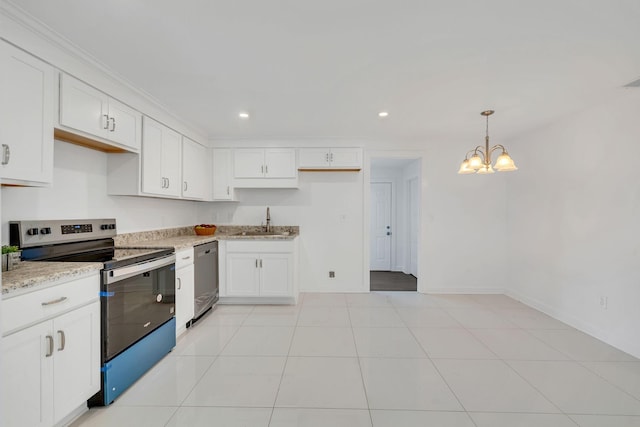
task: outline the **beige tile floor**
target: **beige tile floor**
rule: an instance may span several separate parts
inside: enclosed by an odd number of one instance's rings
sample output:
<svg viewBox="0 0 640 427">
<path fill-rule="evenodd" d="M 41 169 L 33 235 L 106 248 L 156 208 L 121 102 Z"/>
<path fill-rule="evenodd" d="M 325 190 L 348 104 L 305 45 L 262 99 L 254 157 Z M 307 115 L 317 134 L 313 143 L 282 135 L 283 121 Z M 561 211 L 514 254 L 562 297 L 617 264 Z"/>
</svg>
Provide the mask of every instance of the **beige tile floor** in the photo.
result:
<svg viewBox="0 0 640 427">
<path fill-rule="evenodd" d="M 367 294 L 303 294 L 298 306 L 219 306 L 180 337 L 175 349 L 109 407 L 91 409 L 72 426 L 126 426 L 325 427 L 405 427 L 422 426 L 455 427 L 640 427 L 640 361 L 531 308 L 502 295 L 425 295 L 403 292 L 384 292 Z"/>
</svg>

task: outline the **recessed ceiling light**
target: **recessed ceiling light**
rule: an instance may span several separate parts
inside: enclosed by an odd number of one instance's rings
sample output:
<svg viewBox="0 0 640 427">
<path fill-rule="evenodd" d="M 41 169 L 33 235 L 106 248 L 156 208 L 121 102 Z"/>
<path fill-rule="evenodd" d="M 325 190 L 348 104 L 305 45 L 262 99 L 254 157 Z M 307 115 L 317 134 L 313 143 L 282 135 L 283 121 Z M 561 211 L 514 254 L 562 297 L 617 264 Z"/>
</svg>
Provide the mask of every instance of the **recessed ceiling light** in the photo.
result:
<svg viewBox="0 0 640 427">
<path fill-rule="evenodd" d="M 382 118 L 388 117 L 389 113 L 386 111 L 382 111 L 378 113 L 378 116 Z"/>
<path fill-rule="evenodd" d="M 238 115 L 239 118 L 244 119 L 248 119 L 250 117 L 248 112 L 240 112 Z"/>
</svg>

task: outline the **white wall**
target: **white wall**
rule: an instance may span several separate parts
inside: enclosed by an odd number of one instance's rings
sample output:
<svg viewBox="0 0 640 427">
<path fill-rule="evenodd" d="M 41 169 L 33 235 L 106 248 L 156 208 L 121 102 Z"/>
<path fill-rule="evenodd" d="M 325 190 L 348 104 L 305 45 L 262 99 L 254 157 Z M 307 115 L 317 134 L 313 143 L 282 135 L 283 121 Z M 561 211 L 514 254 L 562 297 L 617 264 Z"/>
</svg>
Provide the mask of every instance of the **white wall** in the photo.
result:
<svg viewBox="0 0 640 427">
<path fill-rule="evenodd" d="M 362 275 L 363 255 L 363 182 L 362 173 L 344 172 L 300 172 L 299 177 L 299 189 L 235 189 L 239 203 L 217 203 L 200 206 L 202 220 L 217 223 L 258 225 L 265 222 L 267 206 L 270 206 L 272 225 L 299 225 L 301 232 L 299 245 L 300 273 L 300 291 L 333 292 L 362 292 L 364 284 Z M 329 279 L 329 271 L 335 271 L 335 279 Z"/>
<path fill-rule="evenodd" d="M 192 225 L 199 223 L 197 206 L 199 202 L 107 195 L 107 154 L 56 140 L 54 148 L 54 167 L 53 186 L 49 188 L 2 187 L 2 201 L 1 214 L 3 243 L 8 242 L 8 221 L 15 220 L 40 219 L 91 218 L 116 217 L 119 233 Z"/>
<path fill-rule="evenodd" d="M 600 104 L 582 113 L 565 118 L 554 125 L 531 134 L 508 146 L 520 169 L 508 177 L 508 240 L 510 293 L 526 302 L 615 346 L 640 357 L 640 341 L 637 336 L 640 325 L 640 219 L 640 185 L 637 170 L 640 157 L 640 89 L 619 89 L 618 95 L 607 103 Z M 600 297 L 608 297 L 608 308 L 600 308 Z"/>
</svg>

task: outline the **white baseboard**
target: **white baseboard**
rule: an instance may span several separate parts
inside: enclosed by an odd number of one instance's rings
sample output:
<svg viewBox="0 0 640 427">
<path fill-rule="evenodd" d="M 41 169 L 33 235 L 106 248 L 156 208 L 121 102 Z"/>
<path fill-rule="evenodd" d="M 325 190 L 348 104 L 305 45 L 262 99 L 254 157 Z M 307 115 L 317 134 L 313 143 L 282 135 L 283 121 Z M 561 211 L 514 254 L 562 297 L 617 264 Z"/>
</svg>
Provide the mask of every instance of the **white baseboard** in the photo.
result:
<svg viewBox="0 0 640 427">
<path fill-rule="evenodd" d="M 429 294 L 483 294 L 504 294 L 505 290 L 501 288 L 477 288 L 427 288 L 423 290 L 419 288 L 419 292 Z"/>
<path fill-rule="evenodd" d="M 536 299 L 515 291 L 509 290 L 504 294 L 521 302 L 526 305 L 542 312 L 578 330 L 594 337 L 612 346 L 637 358 L 640 358 L 640 342 L 636 341 L 632 342 L 626 340 L 612 339 L 606 332 L 587 321 L 568 314 L 550 305 L 544 303 Z"/>
</svg>

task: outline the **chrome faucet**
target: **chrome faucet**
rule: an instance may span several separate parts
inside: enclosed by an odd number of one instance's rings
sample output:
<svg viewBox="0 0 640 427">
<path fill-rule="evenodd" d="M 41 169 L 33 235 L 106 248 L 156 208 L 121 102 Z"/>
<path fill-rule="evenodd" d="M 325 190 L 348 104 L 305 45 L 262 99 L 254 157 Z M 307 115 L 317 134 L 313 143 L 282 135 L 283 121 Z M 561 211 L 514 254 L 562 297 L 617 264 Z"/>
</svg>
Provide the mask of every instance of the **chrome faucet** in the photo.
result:
<svg viewBox="0 0 640 427">
<path fill-rule="evenodd" d="M 266 214 L 266 224 L 265 231 L 267 232 L 271 232 L 271 222 L 270 213 L 270 209 L 271 208 L 267 207 Z"/>
</svg>

